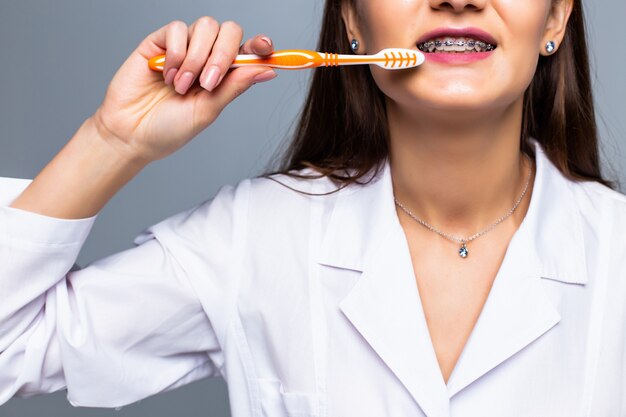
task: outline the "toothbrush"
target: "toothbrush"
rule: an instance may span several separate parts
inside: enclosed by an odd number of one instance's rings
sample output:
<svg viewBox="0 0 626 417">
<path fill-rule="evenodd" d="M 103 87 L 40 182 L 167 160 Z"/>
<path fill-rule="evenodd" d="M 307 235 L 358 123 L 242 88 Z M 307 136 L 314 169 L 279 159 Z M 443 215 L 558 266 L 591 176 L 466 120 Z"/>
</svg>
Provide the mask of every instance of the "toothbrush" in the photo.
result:
<svg viewBox="0 0 626 417">
<path fill-rule="evenodd" d="M 420 66 L 426 58 L 423 53 L 414 49 L 392 48 L 387 48 L 374 55 L 346 55 L 330 53 L 324 53 L 306 50 L 287 50 L 277 51 L 266 57 L 255 55 L 238 55 L 230 68 L 235 68 L 244 66 L 261 65 L 279 69 L 294 70 L 336 66 L 373 64 L 385 69 L 391 70 L 406 69 Z M 163 71 L 165 63 L 165 55 L 154 56 L 149 61 L 149 67 L 155 71 Z"/>
</svg>

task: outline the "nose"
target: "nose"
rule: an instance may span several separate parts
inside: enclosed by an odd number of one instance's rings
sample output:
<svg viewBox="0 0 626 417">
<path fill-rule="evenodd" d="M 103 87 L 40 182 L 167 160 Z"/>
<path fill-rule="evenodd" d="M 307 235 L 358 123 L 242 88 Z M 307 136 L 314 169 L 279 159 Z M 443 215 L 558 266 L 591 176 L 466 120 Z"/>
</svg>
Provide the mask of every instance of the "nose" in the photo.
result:
<svg viewBox="0 0 626 417">
<path fill-rule="evenodd" d="M 430 5 L 433 9 L 437 10 L 448 11 L 458 13 L 469 10 L 480 10 L 484 8 L 485 4 L 488 0 L 449 0 L 445 1 L 437 0 L 429 0 Z"/>
</svg>

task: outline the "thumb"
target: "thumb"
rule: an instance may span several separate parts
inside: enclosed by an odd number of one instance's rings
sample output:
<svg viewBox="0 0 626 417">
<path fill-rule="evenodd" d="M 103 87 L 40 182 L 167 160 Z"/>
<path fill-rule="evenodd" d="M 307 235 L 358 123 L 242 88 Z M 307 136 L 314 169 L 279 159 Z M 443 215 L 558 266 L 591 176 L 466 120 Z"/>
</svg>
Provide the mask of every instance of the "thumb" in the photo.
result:
<svg viewBox="0 0 626 417">
<path fill-rule="evenodd" d="M 232 70 L 224 79 L 213 93 L 209 93 L 214 106 L 219 107 L 220 111 L 256 83 L 269 81 L 275 78 L 277 75 L 275 71 L 268 67 L 258 66 L 252 67 L 242 67 Z"/>
</svg>

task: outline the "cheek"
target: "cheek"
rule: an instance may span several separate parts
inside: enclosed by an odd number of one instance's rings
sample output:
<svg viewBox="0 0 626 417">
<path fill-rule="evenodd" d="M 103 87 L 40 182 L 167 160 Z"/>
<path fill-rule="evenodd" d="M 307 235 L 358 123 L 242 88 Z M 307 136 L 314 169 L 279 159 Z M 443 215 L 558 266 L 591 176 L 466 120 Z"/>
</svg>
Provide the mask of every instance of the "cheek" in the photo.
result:
<svg viewBox="0 0 626 417">
<path fill-rule="evenodd" d="M 493 73 L 494 80 L 501 80 L 510 86 L 510 89 L 523 92 L 531 82 L 534 75 L 539 57 L 540 47 L 543 38 L 546 21 L 549 11 L 551 0 L 536 0 L 532 2 L 532 7 L 529 3 L 516 0 L 500 0 L 494 2 L 494 9 L 498 14 L 502 23 L 502 29 L 501 50 L 498 59 L 494 60 Z"/>
<path fill-rule="evenodd" d="M 490 8 L 483 10 L 487 14 L 482 19 L 483 25 L 475 24 L 488 28 L 498 37 L 499 45 L 495 53 L 487 60 L 469 65 L 457 66 L 428 62 L 413 71 L 399 72 L 387 71 L 374 67 L 372 69 L 373 76 L 380 89 L 392 100 L 407 107 L 450 109 L 464 109 L 475 108 L 492 109 L 509 105 L 523 97 L 524 92 L 532 80 L 537 66 L 539 51 L 548 12 L 550 0 L 533 0 L 532 4 L 517 0 L 492 0 Z M 406 29 L 406 25 L 413 25 L 417 22 L 424 21 L 419 12 L 405 10 L 391 14 L 377 2 L 372 2 L 378 6 L 369 9 L 369 13 L 378 13 L 383 17 L 374 27 L 373 45 L 377 47 L 383 46 L 375 41 L 382 39 L 415 42 L 406 37 L 406 33 L 417 33 Z M 395 24 L 389 24 L 393 16 L 398 16 Z M 412 16 L 411 20 L 401 16 Z M 412 2 L 413 7 L 417 7 L 416 2 Z"/>
<path fill-rule="evenodd" d="M 426 4 L 426 0 L 363 0 L 360 7 L 361 25 L 361 34 L 365 42 L 368 53 L 372 54 L 389 47 L 411 47 L 416 40 L 416 35 L 419 31 L 419 21 L 420 9 Z"/>
<path fill-rule="evenodd" d="M 494 11 L 499 17 L 502 35 L 501 43 L 505 46 L 510 49 L 531 51 L 536 54 L 538 53 L 538 47 L 543 37 L 550 8 L 551 0 L 534 0 L 530 5 L 526 2 L 521 2 L 518 0 L 500 0 L 494 2 Z"/>
</svg>

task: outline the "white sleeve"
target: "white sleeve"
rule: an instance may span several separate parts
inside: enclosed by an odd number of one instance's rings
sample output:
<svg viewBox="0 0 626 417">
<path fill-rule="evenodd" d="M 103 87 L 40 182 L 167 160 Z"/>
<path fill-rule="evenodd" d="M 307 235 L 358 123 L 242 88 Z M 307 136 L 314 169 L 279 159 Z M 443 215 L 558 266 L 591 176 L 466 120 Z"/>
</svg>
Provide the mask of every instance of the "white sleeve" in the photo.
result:
<svg viewBox="0 0 626 417">
<path fill-rule="evenodd" d="M 67 388 L 67 399 L 74 406 L 120 407 L 208 376 L 223 375 L 223 356 L 220 346 L 220 334 L 229 316 L 227 303 L 236 287 L 236 281 L 228 276 L 233 257 L 233 202 L 236 189 L 230 185 L 221 187 L 215 197 L 146 229 L 134 239 L 135 247 L 93 262 L 82 269 L 74 264 L 97 216 L 74 220 L 53 218 L 14 208 L 8 207 L 31 181 L 0 177 L 0 406 L 14 396 L 26 397 Z M 201 295 L 197 292 L 209 289 L 214 293 Z"/>
</svg>

